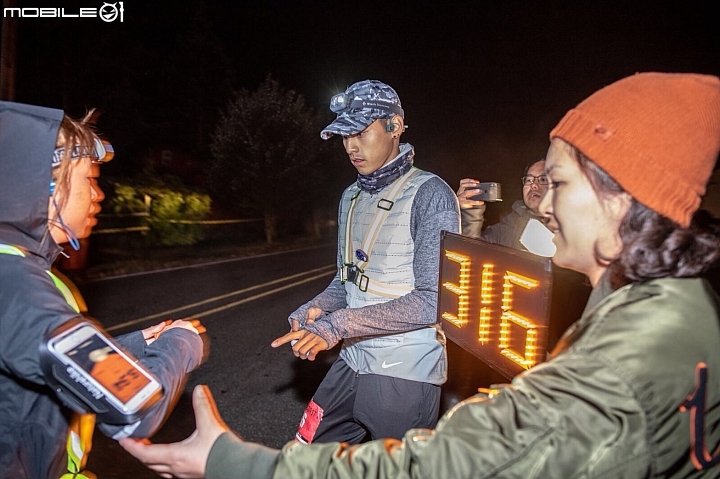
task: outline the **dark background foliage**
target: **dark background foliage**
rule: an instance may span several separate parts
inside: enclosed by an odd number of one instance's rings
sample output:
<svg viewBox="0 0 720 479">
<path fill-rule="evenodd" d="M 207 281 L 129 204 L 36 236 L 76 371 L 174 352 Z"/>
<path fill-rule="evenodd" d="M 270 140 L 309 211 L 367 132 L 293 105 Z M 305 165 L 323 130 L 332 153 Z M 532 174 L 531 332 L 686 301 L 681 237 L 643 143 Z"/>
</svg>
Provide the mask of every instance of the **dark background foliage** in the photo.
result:
<svg viewBox="0 0 720 479">
<path fill-rule="evenodd" d="M 489 215 L 509 210 L 512 200 L 520 196 L 519 176 L 525 163 L 546 153 L 548 132 L 567 110 L 600 87 L 638 71 L 678 71 L 720 74 L 720 22 L 715 1 L 703 0 L 656 2 L 651 0 L 591 2 L 564 0 L 422 2 L 246 0 L 242 1 L 160 0 L 149 2 L 124 1 L 124 22 L 105 23 L 97 19 L 20 19 L 17 23 L 17 100 L 63 108 L 76 117 L 92 106 L 102 109 L 101 130 L 116 145 L 117 159 L 104 168 L 105 175 L 125 175 L 141 168 L 150 151 L 158 147 L 178 149 L 206 165 L 211 160 L 210 139 L 227 104 L 240 91 L 255 92 L 270 74 L 279 87 L 303 96 L 305 106 L 329 120 L 328 98 L 355 81 L 374 77 L 390 84 L 400 93 L 409 127 L 403 139 L 416 145 L 416 165 L 441 175 L 453 188 L 465 176 L 502 183 L 505 202 L 488 209 Z M 325 176 L 318 176 L 307 161 L 304 181 L 271 181 L 276 188 L 315 195 L 322 190 L 336 202 L 342 188 L 352 181 L 354 173 L 337 141 L 328 141 L 330 158 Z M 69 0 L 55 3 L 67 9 L 102 5 L 101 0 Z M 267 134 L 281 144 L 288 137 L 280 130 Z M 27 0 L 17 0 L 18 6 L 46 6 Z"/>
</svg>

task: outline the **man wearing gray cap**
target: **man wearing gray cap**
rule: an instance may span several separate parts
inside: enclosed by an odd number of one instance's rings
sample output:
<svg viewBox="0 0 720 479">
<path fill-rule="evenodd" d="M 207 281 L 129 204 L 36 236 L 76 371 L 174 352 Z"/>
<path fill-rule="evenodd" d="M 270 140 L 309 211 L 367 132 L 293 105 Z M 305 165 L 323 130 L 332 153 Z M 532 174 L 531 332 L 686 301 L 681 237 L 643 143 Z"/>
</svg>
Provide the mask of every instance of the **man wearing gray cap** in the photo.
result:
<svg viewBox="0 0 720 479">
<path fill-rule="evenodd" d="M 368 80 L 356 83 L 331 99 L 330 108 L 338 117 L 320 133 L 323 140 L 335 135 L 342 136 L 345 150 L 359 174 L 357 181 L 345 190 L 339 208 L 338 272 L 327 289 L 289 315 L 291 332 L 273 342 L 273 348 L 291 341 L 294 354 L 301 359 L 314 360 L 319 352 L 331 348 L 343 340 L 341 352 L 307 407 L 295 437 L 303 443 L 340 441 L 355 444 L 366 438 L 401 438 L 409 428 L 435 426 L 439 412 L 440 386 L 447 380 L 445 338 L 436 318 L 440 230 L 459 232 L 459 206 L 453 190 L 440 178 L 413 166 L 414 147 L 399 140 L 404 131 L 404 114 L 397 92 L 380 81 Z"/>
</svg>

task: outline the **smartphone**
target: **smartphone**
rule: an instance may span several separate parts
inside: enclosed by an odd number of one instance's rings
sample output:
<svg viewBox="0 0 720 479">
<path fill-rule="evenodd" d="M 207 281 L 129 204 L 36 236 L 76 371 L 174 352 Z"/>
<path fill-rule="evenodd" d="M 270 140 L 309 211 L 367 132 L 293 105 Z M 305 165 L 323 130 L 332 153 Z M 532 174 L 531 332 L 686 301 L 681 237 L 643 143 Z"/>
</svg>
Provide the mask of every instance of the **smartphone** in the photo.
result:
<svg viewBox="0 0 720 479">
<path fill-rule="evenodd" d="M 502 201 L 501 188 L 501 184 L 494 182 L 482 182 L 472 188 L 478 188 L 483 191 L 479 194 L 468 198 L 474 200 L 480 201 L 491 202 Z"/>
<path fill-rule="evenodd" d="M 139 419 L 162 395 L 162 386 L 154 376 L 137 362 L 120 349 L 93 324 L 86 322 L 81 322 L 53 336 L 47 341 L 45 351 L 50 363 L 49 371 L 55 383 L 56 389 L 61 399 L 81 399 L 90 409 L 110 423 L 121 424 L 129 424 Z"/>
</svg>

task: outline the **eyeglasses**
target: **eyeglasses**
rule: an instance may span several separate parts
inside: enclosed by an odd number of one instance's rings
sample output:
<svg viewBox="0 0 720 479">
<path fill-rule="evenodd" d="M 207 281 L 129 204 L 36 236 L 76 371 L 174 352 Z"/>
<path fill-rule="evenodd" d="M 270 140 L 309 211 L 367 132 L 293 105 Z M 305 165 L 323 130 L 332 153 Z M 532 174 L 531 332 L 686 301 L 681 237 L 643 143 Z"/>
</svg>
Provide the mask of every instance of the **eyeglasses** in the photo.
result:
<svg viewBox="0 0 720 479">
<path fill-rule="evenodd" d="M 533 175 L 525 175 L 521 179 L 523 186 L 527 186 L 532 185 L 535 181 L 539 185 L 544 186 L 550 184 L 546 175 L 541 175 L 537 176 Z"/>
</svg>

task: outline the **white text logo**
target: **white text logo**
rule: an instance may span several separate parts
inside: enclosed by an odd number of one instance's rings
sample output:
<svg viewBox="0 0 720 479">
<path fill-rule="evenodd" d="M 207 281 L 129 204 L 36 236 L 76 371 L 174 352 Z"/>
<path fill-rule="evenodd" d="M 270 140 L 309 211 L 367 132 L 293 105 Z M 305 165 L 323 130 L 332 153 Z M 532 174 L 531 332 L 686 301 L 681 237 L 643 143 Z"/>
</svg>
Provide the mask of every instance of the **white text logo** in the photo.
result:
<svg viewBox="0 0 720 479">
<path fill-rule="evenodd" d="M 384 360 L 381 366 L 383 368 L 389 368 L 403 363 L 401 362 L 403 361 L 399 362 L 391 363 L 387 364 Z"/>
<path fill-rule="evenodd" d="M 3 8 L 3 17 L 32 18 L 99 18 L 105 22 L 112 22 L 119 19 L 119 23 L 124 21 L 124 2 L 120 2 L 110 3 L 104 2 L 102 7 L 98 8 L 90 7 L 85 7 L 77 9 L 55 8 L 46 7 L 10 8 Z"/>
</svg>

